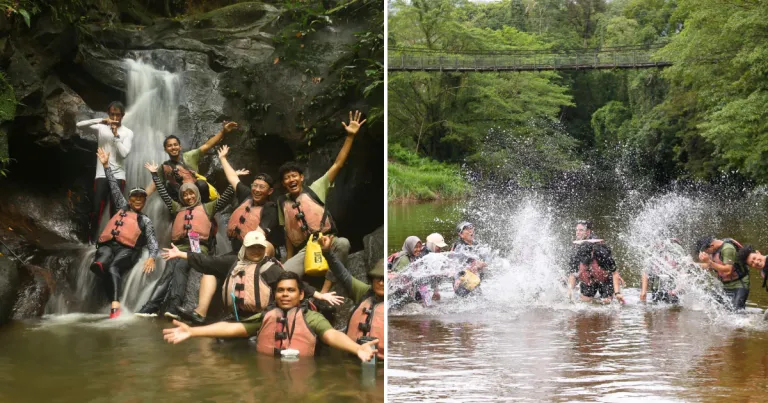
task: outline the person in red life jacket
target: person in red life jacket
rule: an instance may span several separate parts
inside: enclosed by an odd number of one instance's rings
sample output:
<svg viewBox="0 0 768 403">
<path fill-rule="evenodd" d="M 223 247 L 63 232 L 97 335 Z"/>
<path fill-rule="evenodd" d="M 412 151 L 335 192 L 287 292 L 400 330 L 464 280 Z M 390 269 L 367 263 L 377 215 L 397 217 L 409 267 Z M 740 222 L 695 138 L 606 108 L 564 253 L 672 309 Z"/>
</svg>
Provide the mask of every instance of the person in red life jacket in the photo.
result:
<svg viewBox="0 0 768 403">
<path fill-rule="evenodd" d="M 238 254 L 229 254 L 221 256 L 210 256 L 202 253 L 182 252 L 173 243 L 170 249 L 164 249 L 163 258 L 167 260 L 178 258 L 188 260 L 190 267 L 206 275 L 214 276 L 221 285 L 223 303 L 232 313 L 236 320 L 246 318 L 262 311 L 272 300 L 272 290 L 276 284 L 277 279 L 284 271 L 279 261 L 274 258 L 274 248 L 266 239 L 262 231 L 258 229 L 247 233 Z M 211 290 L 203 290 L 207 286 L 201 283 L 198 306 L 192 311 L 181 308 L 177 311 L 182 319 L 195 325 L 199 325 L 205 322 L 209 306 L 215 293 L 216 282 Z M 305 283 L 301 283 L 305 294 L 327 302 L 331 305 L 340 305 L 345 299 L 334 292 L 323 294 L 318 293 L 315 288 Z"/>
<path fill-rule="evenodd" d="M 356 306 L 353 311 L 348 324 L 346 334 L 360 345 L 374 339 L 379 339 L 377 356 L 380 360 L 384 358 L 384 324 L 385 318 L 384 291 L 384 259 L 379 260 L 367 274 L 370 285 L 363 282 L 353 277 L 347 269 L 334 255 L 331 250 L 331 239 L 324 237 L 319 241 L 330 269 L 351 297 Z"/>
<path fill-rule="evenodd" d="M 243 239 L 246 234 L 260 227 L 265 233 L 268 241 L 278 250 L 284 241 L 282 231 L 278 219 L 277 205 L 269 199 L 273 192 L 274 181 L 271 176 L 265 173 L 257 174 L 250 186 L 247 186 L 241 182 L 239 177 L 241 173 L 248 175 L 248 171 L 235 171 L 226 159 L 229 151 L 229 147 L 225 145 L 218 150 L 218 155 L 228 182 L 234 187 L 238 206 L 231 215 L 227 227 L 227 235 L 231 242 L 233 252 L 241 249 Z"/>
<path fill-rule="evenodd" d="M 141 188 L 135 188 L 131 190 L 127 202 L 111 170 L 109 153 L 99 148 L 97 152 L 99 160 L 102 165 L 118 211 L 110 220 L 98 239 L 97 249 L 94 262 L 90 266 L 90 270 L 103 280 L 106 293 L 111 302 L 110 318 L 117 318 L 120 314 L 120 297 L 122 275 L 133 267 L 140 257 L 142 248 L 146 245 L 151 255 L 144 264 L 144 274 L 151 273 L 155 267 L 155 259 L 158 254 L 158 246 L 152 222 L 148 216 L 141 213 L 146 201 L 146 192 Z"/>
<path fill-rule="evenodd" d="M 167 136 L 163 143 L 164 150 L 170 158 L 162 163 L 158 175 L 162 184 L 166 187 L 166 191 L 173 200 L 181 202 L 179 190 L 180 186 L 185 183 L 191 183 L 196 184 L 202 197 L 201 202 L 206 203 L 210 201 L 209 185 L 205 180 L 197 178 L 200 157 L 222 140 L 225 134 L 229 133 L 238 128 L 238 123 L 225 121 L 222 130 L 207 141 L 200 147 L 183 153 L 179 138 L 173 135 Z M 154 193 L 157 185 L 154 181 L 147 186 L 148 195 Z"/>
<path fill-rule="evenodd" d="M 305 246 L 310 235 L 316 232 L 333 235 L 332 240 L 332 249 L 334 253 L 342 262 L 346 263 L 350 247 L 349 241 L 345 238 L 335 236 L 336 231 L 335 224 L 325 205 L 327 193 L 347 159 L 356 135 L 366 120 L 361 120 L 361 114 L 358 110 L 353 115 L 351 110 L 349 116 L 350 120 L 349 124 L 342 122 L 347 134 L 345 141 L 333 164 L 325 174 L 308 186 L 304 186 L 304 177 L 303 170 L 298 164 L 291 162 L 282 165 L 279 170 L 279 176 L 283 186 L 287 193 L 278 199 L 278 214 L 279 222 L 284 228 L 286 239 L 287 260 L 284 265 L 286 270 L 296 273 L 300 276 L 304 275 Z M 322 287 L 322 292 L 330 291 L 333 281 L 333 274 L 329 271 L 325 282 Z"/>
<path fill-rule="evenodd" d="M 98 147 L 104 150 L 110 157 L 109 166 L 122 192 L 125 188 L 126 174 L 123 165 L 132 147 L 133 132 L 122 124 L 122 120 L 125 114 L 125 107 L 121 102 L 115 101 L 108 106 L 108 117 L 103 119 L 94 119 L 82 121 L 75 124 L 78 128 L 91 130 L 97 135 Z M 90 215 L 90 227 L 88 237 L 88 241 L 92 244 L 96 243 L 99 233 L 100 222 L 104 209 L 110 198 L 110 187 L 102 164 L 97 158 L 92 209 Z M 117 210 L 114 199 L 110 204 L 110 215 L 114 216 Z"/>
<path fill-rule="evenodd" d="M 580 286 L 581 301 L 609 303 L 615 298 L 624 304 L 624 298 L 620 291 L 622 280 L 617 270 L 610 248 L 593 234 L 591 221 L 578 221 L 576 228 L 577 248 L 570 261 L 570 271 L 568 279 L 568 298 L 570 299 L 578 279 Z M 600 300 L 595 298 L 599 292 Z"/>
<path fill-rule="evenodd" d="M 361 345 L 352 340 L 345 334 L 334 329 L 328 320 L 319 313 L 307 309 L 301 303 L 305 294 L 300 284 L 299 274 L 291 272 L 284 272 L 279 276 L 275 289 L 275 305 L 262 312 L 240 322 L 222 322 L 200 327 L 191 327 L 174 319 L 173 324 L 177 327 L 163 329 L 164 339 L 169 343 L 178 344 L 192 337 L 245 338 L 258 335 L 257 342 L 257 352 L 269 355 L 280 356 L 282 351 L 288 349 L 298 350 L 299 357 L 314 356 L 317 339 L 334 348 L 355 354 L 363 361 L 370 361 L 376 353 L 375 346 L 379 340 L 372 340 Z"/>
<path fill-rule="evenodd" d="M 730 299 L 730 308 L 734 310 L 741 310 L 745 308 L 750 289 L 748 266 L 742 265 L 738 259 L 738 254 L 742 247 L 738 241 L 728 238 L 720 240 L 710 235 L 697 241 L 696 247 L 699 252 L 698 258 L 702 268 L 713 271 L 722 284 L 726 297 Z"/>
<path fill-rule="evenodd" d="M 182 204 L 171 199 L 157 173 L 158 165 L 154 163 L 145 163 L 145 168 L 150 171 L 158 192 L 174 219 L 172 226 L 171 240 L 182 250 L 186 251 L 191 249 L 193 244 L 203 253 L 207 254 L 215 238 L 213 217 L 230 203 L 234 194 L 233 188 L 229 185 L 219 198 L 214 201 L 202 203 L 198 187 L 193 183 L 183 183 L 180 188 Z M 189 271 L 189 266 L 186 260 L 180 259 L 171 259 L 167 263 L 163 274 L 156 284 L 148 301 L 136 314 L 140 316 L 155 316 L 160 309 L 163 302 L 167 300 L 166 316 L 178 319 L 178 310 L 183 303 Z M 190 239 L 190 232 L 196 233 L 198 240 Z M 201 281 L 216 282 L 212 277 L 207 279 L 204 277 Z"/>
</svg>

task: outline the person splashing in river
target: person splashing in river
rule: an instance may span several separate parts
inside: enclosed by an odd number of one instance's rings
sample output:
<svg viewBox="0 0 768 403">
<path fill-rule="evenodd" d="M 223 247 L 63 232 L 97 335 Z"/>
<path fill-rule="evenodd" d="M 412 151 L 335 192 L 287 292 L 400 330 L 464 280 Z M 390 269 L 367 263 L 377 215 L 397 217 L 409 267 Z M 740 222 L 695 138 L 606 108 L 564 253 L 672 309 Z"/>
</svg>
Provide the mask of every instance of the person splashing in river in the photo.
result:
<svg viewBox="0 0 768 403">
<path fill-rule="evenodd" d="M 578 280 L 580 287 L 580 297 L 583 302 L 594 302 L 609 303 L 615 298 L 624 304 L 624 298 L 620 291 L 621 279 L 617 270 L 610 248 L 602 240 L 597 238 L 592 232 L 592 224 L 588 221 L 578 221 L 576 228 L 576 248 L 570 260 L 569 266 L 568 289 L 568 298 L 571 299 L 573 290 Z M 599 293 L 600 299 L 595 297 Z"/>
<path fill-rule="evenodd" d="M 110 220 L 99 238 L 95 259 L 89 269 L 103 280 L 105 289 L 111 301 L 110 318 L 117 318 L 120 314 L 120 304 L 119 300 L 122 275 L 136 264 L 141 254 L 141 248 L 146 245 L 150 252 L 150 256 L 144 264 L 144 274 L 151 273 L 155 267 L 155 259 L 159 253 L 152 220 L 141 212 L 145 204 L 147 196 L 146 191 L 141 188 L 135 188 L 130 191 L 128 201 L 126 201 L 112 172 L 110 166 L 110 154 L 99 147 L 97 154 L 100 162 L 103 166 L 106 177 L 112 193 L 112 197 L 119 210 Z"/>
<path fill-rule="evenodd" d="M 291 272 L 284 272 L 279 276 L 275 289 L 275 304 L 264 311 L 238 323 L 222 322 L 200 327 L 191 327 L 174 319 L 175 328 L 163 329 L 164 338 L 168 343 L 178 344 L 192 337 L 244 338 L 257 336 L 257 349 L 259 353 L 276 356 L 288 354 L 287 350 L 294 350 L 299 357 L 310 357 L 315 354 L 317 339 L 334 348 L 355 354 L 363 361 L 370 361 L 376 352 L 375 347 L 379 340 L 372 340 L 359 345 L 343 333 L 337 330 L 320 314 L 307 308 L 302 302 L 304 295 L 298 274 Z"/>
<path fill-rule="evenodd" d="M 719 239 L 712 236 L 707 236 L 702 238 L 697 242 L 696 247 L 699 253 L 698 257 L 701 268 L 713 271 L 722 284 L 726 297 L 730 299 L 730 308 L 734 310 L 744 310 L 750 289 L 748 267 L 737 260 L 737 255 L 742 247 L 739 242 L 731 238 Z"/>
</svg>

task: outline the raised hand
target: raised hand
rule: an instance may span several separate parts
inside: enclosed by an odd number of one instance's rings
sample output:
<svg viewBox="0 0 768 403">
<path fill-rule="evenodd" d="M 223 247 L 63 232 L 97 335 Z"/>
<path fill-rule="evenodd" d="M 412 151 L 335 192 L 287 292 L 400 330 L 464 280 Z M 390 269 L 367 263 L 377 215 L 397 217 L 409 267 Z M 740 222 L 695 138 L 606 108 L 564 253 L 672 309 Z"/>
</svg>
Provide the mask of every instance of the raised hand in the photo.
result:
<svg viewBox="0 0 768 403">
<path fill-rule="evenodd" d="M 250 171 L 246 169 L 239 169 L 236 171 L 235 172 L 237 176 L 242 176 L 249 175 L 250 173 Z"/>
<path fill-rule="evenodd" d="M 342 304 L 344 301 L 344 297 L 336 295 L 336 292 L 328 292 L 330 293 L 326 293 L 320 294 L 320 298 L 317 298 L 327 302 L 331 305 L 334 306 Z"/>
<path fill-rule="evenodd" d="M 110 153 L 105 151 L 100 146 L 97 150 L 97 155 L 99 160 L 102 164 L 104 168 L 108 168 L 109 162 Z"/>
<path fill-rule="evenodd" d="M 366 119 L 360 121 L 362 115 L 359 111 L 355 111 L 353 118 L 353 113 L 351 110 L 349 113 L 349 120 L 350 120 L 349 124 L 342 122 L 342 124 L 349 135 L 354 136 L 356 135 L 362 125 L 365 123 Z"/>
<path fill-rule="evenodd" d="M 159 167 L 160 166 L 153 161 L 151 163 L 149 162 L 145 162 L 144 166 L 149 172 L 153 173 L 157 173 L 157 171 Z"/>
<path fill-rule="evenodd" d="M 362 361 L 366 362 L 371 360 L 377 351 L 375 348 L 371 348 L 378 343 L 378 340 L 373 340 L 368 342 L 361 345 L 358 349 L 357 355 Z M 169 329 L 164 329 L 167 330 Z"/>
<path fill-rule="evenodd" d="M 227 145 L 222 145 L 217 151 L 220 160 L 226 158 L 227 154 L 228 154 L 229 148 Z"/>
<path fill-rule="evenodd" d="M 169 343 L 176 344 L 183 342 L 191 337 L 190 331 L 190 327 L 183 323 L 173 319 L 173 324 L 178 327 L 172 328 L 163 329 L 163 335 L 164 339 Z"/>
<path fill-rule="evenodd" d="M 229 133 L 239 127 L 237 123 L 236 122 L 224 121 L 223 130 L 224 134 Z"/>
<path fill-rule="evenodd" d="M 146 260 L 146 261 L 144 265 L 143 271 L 146 275 L 147 274 L 151 273 L 155 268 L 155 262 L 154 258 L 150 257 Z"/>
<path fill-rule="evenodd" d="M 318 240 L 318 242 L 320 245 L 322 250 L 325 251 L 329 251 L 331 247 L 332 242 L 332 238 L 329 236 L 320 236 Z"/>
</svg>

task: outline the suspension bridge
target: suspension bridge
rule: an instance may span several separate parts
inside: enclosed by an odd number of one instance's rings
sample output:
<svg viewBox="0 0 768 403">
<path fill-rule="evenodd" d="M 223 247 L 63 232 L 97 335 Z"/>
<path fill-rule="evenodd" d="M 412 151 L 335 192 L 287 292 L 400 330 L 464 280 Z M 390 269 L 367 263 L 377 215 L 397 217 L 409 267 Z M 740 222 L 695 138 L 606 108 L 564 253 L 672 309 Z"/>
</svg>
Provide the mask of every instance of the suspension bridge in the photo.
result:
<svg viewBox="0 0 768 403">
<path fill-rule="evenodd" d="M 654 57 L 654 52 L 662 47 L 657 45 L 649 47 L 621 47 L 613 48 L 568 50 L 555 52 L 551 51 L 529 50 L 503 51 L 479 51 L 454 53 L 413 48 L 393 48 L 388 50 L 388 71 L 430 71 L 463 72 L 534 71 L 614 69 L 658 68 L 673 65 L 668 61 L 660 60 Z"/>
</svg>

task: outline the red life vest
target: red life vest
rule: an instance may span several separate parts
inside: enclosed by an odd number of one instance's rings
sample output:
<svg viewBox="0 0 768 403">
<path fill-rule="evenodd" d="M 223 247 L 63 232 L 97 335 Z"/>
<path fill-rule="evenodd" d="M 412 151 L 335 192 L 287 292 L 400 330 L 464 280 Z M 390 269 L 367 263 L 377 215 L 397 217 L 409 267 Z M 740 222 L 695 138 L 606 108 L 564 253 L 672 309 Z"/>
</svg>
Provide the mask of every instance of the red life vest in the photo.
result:
<svg viewBox="0 0 768 403">
<path fill-rule="evenodd" d="M 249 264 L 243 263 L 239 263 L 234 267 L 225 281 L 222 290 L 222 297 L 223 301 L 227 307 L 232 308 L 233 306 L 232 294 L 234 293 L 238 310 L 253 313 L 259 313 L 269 304 L 271 297 L 271 289 L 260 275 L 275 264 L 272 260 L 267 259 L 260 265 L 255 263 Z"/>
<path fill-rule="evenodd" d="M 332 218 L 326 211 L 324 204 L 318 200 L 309 190 L 305 190 L 293 201 L 286 197 L 283 203 L 283 209 L 285 221 L 285 231 L 288 238 L 296 248 L 305 244 L 310 234 L 318 231 L 327 234 L 335 232 Z M 304 215 L 303 220 L 296 217 L 300 210 Z M 307 230 L 301 229 L 305 221 L 307 225 Z"/>
<path fill-rule="evenodd" d="M 246 199 L 231 215 L 228 224 L 228 233 L 234 234 L 234 237 L 242 241 L 247 233 L 255 230 L 259 227 L 261 216 L 263 206 L 259 206 L 253 205 L 253 199 Z"/>
<path fill-rule="evenodd" d="M 600 267 L 597 261 L 594 257 L 594 252 L 592 253 L 592 259 L 588 265 L 584 263 L 580 263 L 578 269 L 577 276 L 580 282 L 588 286 L 592 285 L 594 283 L 605 283 L 609 278 L 609 272 Z"/>
<path fill-rule="evenodd" d="M 115 240 L 122 245 L 132 248 L 134 248 L 142 232 L 138 220 L 138 214 L 133 211 L 127 211 L 121 210 L 112 217 L 99 237 L 99 243 L 109 242 L 107 241 Z"/>
<path fill-rule="evenodd" d="M 163 166 L 164 174 L 166 181 L 173 185 L 182 185 L 178 182 L 177 177 L 181 177 L 183 183 L 192 183 L 196 181 L 195 171 L 189 169 L 182 163 L 173 163 L 169 160 L 165 162 L 164 161 Z M 176 171 L 174 173 L 174 166 Z"/>
<path fill-rule="evenodd" d="M 732 271 L 728 275 L 723 275 L 716 271 L 715 272 L 720 280 L 723 282 L 728 282 L 738 280 L 748 275 L 748 270 L 742 270 L 740 263 L 736 261 L 732 263 L 733 267 Z M 730 244 L 735 247 L 737 253 L 743 246 L 737 241 L 728 237 L 723 240 L 723 245 L 713 254 L 712 259 L 715 263 L 722 265 L 724 264 L 721 257 L 721 252 L 723 247 L 726 243 Z"/>
<path fill-rule="evenodd" d="M 257 344 L 257 350 L 262 353 L 276 356 L 280 356 L 280 351 L 286 349 L 294 349 L 299 351 L 299 356 L 308 357 L 314 355 L 317 337 L 307 324 L 304 315 L 304 310 L 300 306 L 289 310 L 287 314 L 280 308 L 275 308 L 264 314 L 262 321 L 262 325 L 258 333 Z"/>
<path fill-rule="evenodd" d="M 174 220 L 172 231 L 172 240 L 177 241 L 188 237 L 188 231 L 196 231 L 200 236 L 200 240 L 204 241 L 208 240 L 212 230 L 212 223 L 201 203 L 193 208 L 188 208 L 178 211 Z"/>
<path fill-rule="evenodd" d="M 384 304 L 381 302 L 375 303 L 375 297 L 371 296 L 362 301 L 353 312 L 348 323 L 347 330 L 347 336 L 356 341 L 359 338 L 363 336 L 370 336 L 378 339 L 377 350 L 377 356 L 380 360 L 384 358 Z"/>
</svg>

